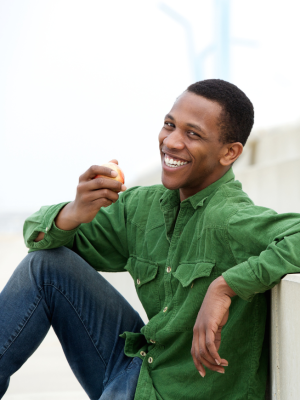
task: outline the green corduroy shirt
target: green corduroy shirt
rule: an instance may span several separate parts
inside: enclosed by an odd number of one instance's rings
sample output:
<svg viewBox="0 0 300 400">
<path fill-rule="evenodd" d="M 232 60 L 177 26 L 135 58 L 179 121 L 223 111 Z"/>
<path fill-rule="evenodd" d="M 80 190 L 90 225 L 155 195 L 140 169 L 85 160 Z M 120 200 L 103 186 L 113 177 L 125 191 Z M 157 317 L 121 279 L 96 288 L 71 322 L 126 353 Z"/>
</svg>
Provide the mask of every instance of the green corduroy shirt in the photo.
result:
<svg viewBox="0 0 300 400">
<path fill-rule="evenodd" d="M 178 190 L 171 191 L 160 185 L 132 188 L 121 194 L 119 200 L 109 207 L 101 209 L 92 222 L 81 226 L 71 231 L 62 231 L 55 226 L 54 219 L 65 203 L 44 207 L 27 219 L 24 226 L 25 242 L 31 251 L 65 246 L 75 251 L 98 271 L 128 271 L 134 280 L 137 292 L 149 318 L 148 324 L 143 327 L 140 333 L 124 332 L 125 354 L 132 357 L 139 357 L 143 360 L 135 396 L 136 400 L 195 400 L 260 400 L 264 399 L 268 359 L 268 345 L 265 330 L 267 310 L 266 291 L 274 286 L 285 274 L 300 272 L 300 214 L 278 214 L 272 210 L 254 205 L 246 194 L 230 169 L 221 179 L 181 203 Z M 191 349 L 194 324 L 209 284 L 221 274 L 237 295 L 232 300 L 228 322 L 223 329 L 219 355 L 229 361 L 225 374 L 209 371 L 203 379 L 193 364 Z M 40 242 L 33 242 L 41 230 L 46 237 Z"/>
</svg>

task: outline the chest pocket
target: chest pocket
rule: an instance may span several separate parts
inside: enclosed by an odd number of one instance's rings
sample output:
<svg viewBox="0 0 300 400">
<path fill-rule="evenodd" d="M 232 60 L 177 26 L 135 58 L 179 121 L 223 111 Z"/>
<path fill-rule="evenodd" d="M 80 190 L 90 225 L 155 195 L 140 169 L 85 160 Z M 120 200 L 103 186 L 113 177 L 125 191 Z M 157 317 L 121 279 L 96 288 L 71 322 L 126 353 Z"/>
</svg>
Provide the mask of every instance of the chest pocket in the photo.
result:
<svg viewBox="0 0 300 400">
<path fill-rule="evenodd" d="M 217 278 L 218 274 L 214 262 L 199 262 L 197 263 L 183 263 L 179 265 L 173 275 L 179 282 L 175 291 L 176 311 L 174 317 L 170 323 L 169 329 L 177 331 L 182 331 L 192 329 L 204 298 L 208 288 L 212 281 Z"/>
<path fill-rule="evenodd" d="M 136 290 L 139 298 L 148 316 L 149 320 L 160 311 L 160 307 L 158 285 L 157 275 L 158 273 L 158 264 L 135 256 L 131 256 L 125 268 L 131 275 L 134 280 Z"/>
</svg>

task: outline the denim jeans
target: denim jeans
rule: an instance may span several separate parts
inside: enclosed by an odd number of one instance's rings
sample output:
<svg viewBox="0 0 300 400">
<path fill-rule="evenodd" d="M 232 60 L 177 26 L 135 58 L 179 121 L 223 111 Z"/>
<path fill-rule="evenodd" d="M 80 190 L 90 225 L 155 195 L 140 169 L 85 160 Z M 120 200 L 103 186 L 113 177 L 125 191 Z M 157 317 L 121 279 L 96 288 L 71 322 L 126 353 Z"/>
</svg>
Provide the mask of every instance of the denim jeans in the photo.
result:
<svg viewBox="0 0 300 400">
<path fill-rule="evenodd" d="M 124 355 L 124 340 L 118 336 L 125 331 L 139 332 L 144 324 L 139 315 L 111 285 L 87 263 L 75 253 L 67 248 L 62 247 L 57 249 L 39 251 L 28 254 L 16 269 L 0 295 L 0 399 L 7 390 L 10 378 L 35 351 L 46 335 L 51 325 L 57 335 L 70 366 L 89 398 L 93 400 L 122 400 L 133 399 L 142 361 L 138 358 L 131 358 Z"/>
</svg>

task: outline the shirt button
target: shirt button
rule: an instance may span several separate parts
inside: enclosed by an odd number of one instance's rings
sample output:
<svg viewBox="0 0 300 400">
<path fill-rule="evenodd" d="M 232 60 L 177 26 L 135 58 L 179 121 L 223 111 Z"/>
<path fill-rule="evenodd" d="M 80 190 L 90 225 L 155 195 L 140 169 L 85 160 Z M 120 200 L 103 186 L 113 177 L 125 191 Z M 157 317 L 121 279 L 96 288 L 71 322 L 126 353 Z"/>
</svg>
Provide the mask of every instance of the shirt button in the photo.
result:
<svg viewBox="0 0 300 400">
<path fill-rule="evenodd" d="M 140 283 L 140 279 L 137 279 L 137 284 L 140 285 L 141 281 Z"/>
<path fill-rule="evenodd" d="M 167 268 L 167 272 L 170 273 L 171 271 L 171 267 L 169 265 Z"/>
<path fill-rule="evenodd" d="M 156 343 L 154 340 L 150 339 L 150 342 L 154 344 Z"/>
<path fill-rule="evenodd" d="M 149 357 L 148 362 L 148 363 L 152 364 L 150 363 L 153 363 L 153 358 L 151 357 Z"/>
<path fill-rule="evenodd" d="M 166 312 L 168 308 L 169 307 L 165 307 L 163 310 L 163 312 Z"/>
<path fill-rule="evenodd" d="M 146 356 L 146 352 L 142 351 L 140 353 L 141 356 L 145 357 Z"/>
<path fill-rule="evenodd" d="M 194 281 L 191 286 L 192 289 L 194 285 Z"/>
<path fill-rule="evenodd" d="M 46 232 L 48 232 L 49 228 L 47 226 L 46 228 Z"/>
</svg>

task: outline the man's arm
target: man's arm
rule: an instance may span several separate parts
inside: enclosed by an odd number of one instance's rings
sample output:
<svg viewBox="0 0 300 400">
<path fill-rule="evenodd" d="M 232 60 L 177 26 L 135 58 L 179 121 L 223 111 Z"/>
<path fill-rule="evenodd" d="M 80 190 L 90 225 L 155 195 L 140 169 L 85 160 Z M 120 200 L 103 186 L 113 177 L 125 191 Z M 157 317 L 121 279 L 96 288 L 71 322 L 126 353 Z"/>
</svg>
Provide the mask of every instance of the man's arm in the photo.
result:
<svg viewBox="0 0 300 400">
<path fill-rule="evenodd" d="M 77 228 L 82 223 L 86 223 L 91 222 L 102 207 L 107 207 L 118 200 L 118 192 L 123 191 L 127 188 L 119 182 L 108 178 L 117 176 L 117 172 L 112 170 L 109 168 L 95 165 L 89 168 L 84 174 L 80 176 L 77 188 L 76 197 L 74 201 L 64 206 L 60 211 L 55 220 L 56 227 L 64 231 L 70 231 Z M 45 232 L 40 232 L 34 241 L 37 242 L 43 240 L 45 236 Z M 96 175 L 103 175 L 109 177 L 107 178 L 103 177 L 94 179 Z M 111 160 L 116 163 L 117 163 L 117 160 Z"/>
<path fill-rule="evenodd" d="M 206 373 L 204 366 L 216 372 L 225 373 L 223 366 L 228 366 L 227 360 L 221 358 L 218 353 L 221 342 L 221 332 L 228 319 L 229 313 L 229 309 L 231 302 L 231 298 L 237 294 L 229 287 L 224 278 L 221 276 L 213 281 L 209 287 L 197 317 L 193 331 L 193 339 L 191 352 L 194 363 L 201 376 L 204 377 Z"/>
<path fill-rule="evenodd" d="M 99 271 L 118 272 L 123 272 L 129 256 L 127 236 L 127 205 L 131 198 L 135 196 L 136 188 L 132 188 L 126 191 L 119 197 L 118 201 L 108 200 L 110 207 L 106 207 L 102 204 L 102 208 L 98 211 L 99 204 L 95 206 L 91 197 L 95 196 L 98 202 L 100 191 L 103 195 L 102 189 L 93 189 L 89 190 L 90 184 L 94 185 L 98 179 L 92 180 L 88 178 L 81 181 L 78 186 L 76 203 L 82 201 L 87 208 L 86 213 L 82 207 L 79 208 L 79 219 L 74 212 L 74 200 L 72 207 L 66 203 L 62 203 L 51 206 L 45 206 L 26 220 L 24 226 L 24 236 L 25 242 L 30 252 L 45 249 L 51 249 L 64 246 L 75 252 L 80 256 L 90 265 Z M 124 187 L 119 182 L 109 179 L 109 184 L 118 185 L 123 191 Z M 39 232 L 44 232 L 44 238 L 38 242 L 34 240 L 39 236 Z M 118 197 L 118 193 L 114 192 L 112 196 Z M 106 200 L 100 197 L 99 203 Z M 98 175 L 99 170 L 95 171 Z"/>
<path fill-rule="evenodd" d="M 212 370 L 220 372 L 225 369 L 219 367 L 227 366 L 227 361 L 220 358 L 217 352 L 220 346 L 222 328 L 227 321 L 232 297 L 236 295 L 247 301 L 251 301 L 256 293 L 262 293 L 276 285 L 285 274 L 292 273 L 300 273 L 300 214 L 277 214 L 271 210 L 253 206 L 242 210 L 231 218 L 228 228 L 228 234 L 227 241 L 230 247 L 229 251 L 234 255 L 237 265 L 229 269 L 225 272 L 210 285 L 199 312 L 194 328 L 194 335 L 192 347 L 192 353 L 195 364 L 201 375 L 205 375 L 204 366 Z"/>
</svg>

